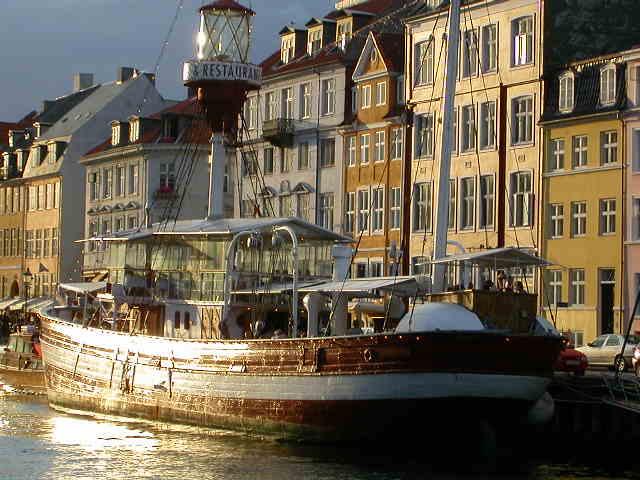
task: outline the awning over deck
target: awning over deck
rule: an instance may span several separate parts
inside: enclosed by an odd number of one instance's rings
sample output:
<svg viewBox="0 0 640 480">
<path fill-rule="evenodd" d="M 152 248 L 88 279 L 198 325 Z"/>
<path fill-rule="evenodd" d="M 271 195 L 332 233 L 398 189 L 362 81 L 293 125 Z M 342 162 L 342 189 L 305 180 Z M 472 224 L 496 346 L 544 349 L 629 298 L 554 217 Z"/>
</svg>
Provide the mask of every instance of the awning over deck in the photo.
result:
<svg viewBox="0 0 640 480">
<path fill-rule="evenodd" d="M 107 287 L 107 282 L 79 282 L 77 283 L 60 283 L 59 286 L 62 289 L 70 291 L 77 293 L 82 294 L 94 293 L 103 289 Z"/>
<path fill-rule="evenodd" d="M 24 301 L 22 297 L 12 297 L 7 299 L 3 299 L 0 303 L 0 310 L 6 310 L 11 306 L 16 303 Z"/>
<path fill-rule="evenodd" d="M 514 247 L 499 248 L 448 256 L 431 262 L 432 264 L 453 263 L 466 263 L 485 267 L 506 268 L 526 266 L 547 266 L 552 265 L 552 263 L 525 250 Z"/>
<path fill-rule="evenodd" d="M 237 289 L 232 291 L 231 294 L 235 295 L 242 294 L 275 294 L 286 293 L 291 292 L 293 286 L 292 282 L 286 282 L 282 283 L 275 283 L 271 284 L 268 288 L 264 287 L 252 289 Z M 307 287 L 321 283 L 323 282 L 315 279 L 310 281 L 303 281 L 298 283 L 298 290 L 304 287 Z"/>
<path fill-rule="evenodd" d="M 419 289 L 419 285 L 415 277 L 411 276 L 400 276 L 396 277 L 383 277 L 356 279 L 349 279 L 345 281 L 332 281 L 298 289 L 302 293 L 318 292 L 319 293 L 343 293 L 352 297 L 365 297 L 380 296 L 385 293 L 393 293 L 399 296 L 411 296 L 416 295 Z"/>
<path fill-rule="evenodd" d="M 23 299 L 18 302 L 12 303 L 8 308 L 9 310 L 14 311 L 18 311 L 24 309 L 28 311 L 35 311 L 34 308 L 38 305 L 51 300 L 51 297 L 45 296 L 41 296 L 37 297 L 33 297 L 26 300 Z"/>
</svg>

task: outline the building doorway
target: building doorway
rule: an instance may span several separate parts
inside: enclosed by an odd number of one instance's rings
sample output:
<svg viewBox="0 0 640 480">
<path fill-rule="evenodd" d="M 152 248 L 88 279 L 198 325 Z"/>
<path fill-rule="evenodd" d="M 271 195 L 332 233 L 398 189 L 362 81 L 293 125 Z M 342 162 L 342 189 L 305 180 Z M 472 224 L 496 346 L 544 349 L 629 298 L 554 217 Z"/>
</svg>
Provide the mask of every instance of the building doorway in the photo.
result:
<svg viewBox="0 0 640 480">
<path fill-rule="evenodd" d="M 600 314 L 601 334 L 614 333 L 614 299 L 615 277 L 615 269 L 600 269 Z"/>
<path fill-rule="evenodd" d="M 18 280 L 13 280 L 10 290 L 10 295 L 11 297 L 15 297 L 19 296 L 20 292 L 19 291 L 19 285 L 17 281 Z"/>
</svg>

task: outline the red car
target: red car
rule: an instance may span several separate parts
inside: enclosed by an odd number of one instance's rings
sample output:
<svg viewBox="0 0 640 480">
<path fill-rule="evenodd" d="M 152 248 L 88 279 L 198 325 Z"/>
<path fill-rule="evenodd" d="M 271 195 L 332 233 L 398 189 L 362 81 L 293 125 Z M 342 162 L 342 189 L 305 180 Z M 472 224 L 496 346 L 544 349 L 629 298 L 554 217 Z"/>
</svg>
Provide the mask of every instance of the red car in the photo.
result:
<svg viewBox="0 0 640 480">
<path fill-rule="evenodd" d="M 588 366 L 588 360 L 585 354 L 574 349 L 572 345 L 566 344 L 565 348 L 561 351 L 555 366 L 556 371 L 572 373 L 577 376 L 583 376 Z"/>
</svg>

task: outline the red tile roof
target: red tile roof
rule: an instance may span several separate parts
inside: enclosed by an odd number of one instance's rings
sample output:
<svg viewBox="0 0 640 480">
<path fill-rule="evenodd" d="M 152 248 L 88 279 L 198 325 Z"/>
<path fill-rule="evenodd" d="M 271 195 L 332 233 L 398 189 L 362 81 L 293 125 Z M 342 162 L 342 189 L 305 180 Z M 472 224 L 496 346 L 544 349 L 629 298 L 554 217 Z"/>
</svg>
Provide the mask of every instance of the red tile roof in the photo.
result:
<svg viewBox="0 0 640 480">
<path fill-rule="evenodd" d="M 325 17 L 328 18 L 333 19 L 342 17 L 342 12 L 345 10 L 357 11 L 375 14 L 377 15 L 381 14 L 398 2 L 398 0 L 371 0 L 366 2 L 339 10 L 334 10 Z"/>
</svg>

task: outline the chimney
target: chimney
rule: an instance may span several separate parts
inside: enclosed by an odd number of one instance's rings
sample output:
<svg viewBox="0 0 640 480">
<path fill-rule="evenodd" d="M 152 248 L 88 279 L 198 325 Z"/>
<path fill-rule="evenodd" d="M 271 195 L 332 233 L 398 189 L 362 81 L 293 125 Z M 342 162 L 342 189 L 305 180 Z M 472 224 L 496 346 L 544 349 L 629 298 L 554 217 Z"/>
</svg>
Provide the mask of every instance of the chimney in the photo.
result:
<svg viewBox="0 0 640 480">
<path fill-rule="evenodd" d="M 143 75 L 149 80 L 151 84 L 155 86 L 155 84 L 156 78 L 154 74 L 150 73 L 144 73 Z"/>
<path fill-rule="evenodd" d="M 42 103 L 41 109 L 41 113 L 44 113 L 48 111 L 55 103 L 55 101 L 44 100 Z"/>
<path fill-rule="evenodd" d="M 8 138 L 9 142 L 9 147 L 14 148 L 20 144 L 24 142 L 26 135 L 26 130 L 9 130 Z"/>
<path fill-rule="evenodd" d="M 73 78 L 74 82 L 74 92 L 80 91 L 90 87 L 94 84 L 94 79 L 92 73 L 76 73 Z"/>
<path fill-rule="evenodd" d="M 119 67 L 117 70 L 117 82 L 119 83 L 123 83 L 127 81 L 133 77 L 135 71 L 134 68 L 130 67 Z"/>
</svg>

